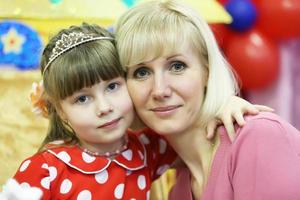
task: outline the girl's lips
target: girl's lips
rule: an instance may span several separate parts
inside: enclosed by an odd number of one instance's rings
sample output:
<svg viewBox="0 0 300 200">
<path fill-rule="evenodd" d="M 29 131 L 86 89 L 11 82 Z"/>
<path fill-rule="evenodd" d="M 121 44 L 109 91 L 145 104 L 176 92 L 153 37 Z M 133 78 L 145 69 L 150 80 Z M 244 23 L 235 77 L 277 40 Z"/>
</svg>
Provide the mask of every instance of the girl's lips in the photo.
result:
<svg viewBox="0 0 300 200">
<path fill-rule="evenodd" d="M 103 124 L 97 128 L 105 128 L 117 125 L 117 124 L 120 120 L 122 118 L 118 118 L 116 119 Z"/>
</svg>

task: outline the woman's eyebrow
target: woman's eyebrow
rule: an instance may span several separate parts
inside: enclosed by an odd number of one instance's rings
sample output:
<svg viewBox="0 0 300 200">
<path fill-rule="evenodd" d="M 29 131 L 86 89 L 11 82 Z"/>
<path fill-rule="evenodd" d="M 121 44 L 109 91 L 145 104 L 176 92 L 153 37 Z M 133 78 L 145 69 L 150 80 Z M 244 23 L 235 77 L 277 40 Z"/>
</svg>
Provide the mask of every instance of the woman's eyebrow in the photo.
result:
<svg viewBox="0 0 300 200">
<path fill-rule="evenodd" d="M 176 57 L 183 57 L 181 56 L 185 57 L 181 54 L 174 54 L 176 55 L 172 55 L 166 58 L 168 60 L 172 59 Z"/>
</svg>

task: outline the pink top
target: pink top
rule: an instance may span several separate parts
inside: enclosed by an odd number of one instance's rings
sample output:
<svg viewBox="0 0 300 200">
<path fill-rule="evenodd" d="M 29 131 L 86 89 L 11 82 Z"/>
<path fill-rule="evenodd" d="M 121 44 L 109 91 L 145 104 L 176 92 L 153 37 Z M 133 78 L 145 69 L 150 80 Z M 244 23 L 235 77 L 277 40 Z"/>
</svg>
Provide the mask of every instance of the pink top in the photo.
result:
<svg viewBox="0 0 300 200">
<path fill-rule="evenodd" d="M 209 179 L 206 188 L 203 193 L 201 200 L 296 200 L 300 199 L 300 132 L 278 116 L 272 113 L 262 113 L 258 115 L 247 117 L 247 124 L 243 127 L 237 129 L 235 141 L 231 142 L 223 127 L 220 134 L 221 142 L 214 159 Z M 170 194 L 169 199 L 174 200 L 193 200 L 191 191 L 190 178 L 190 174 L 188 168 L 183 168 L 178 170 L 177 182 Z"/>
<path fill-rule="evenodd" d="M 129 140 L 128 145 L 128 149 L 123 152 L 111 160 L 105 157 L 94 157 L 82 151 L 79 147 L 75 146 L 50 148 L 46 151 L 34 155 L 23 162 L 14 177 L 22 186 L 34 186 L 40 188 L 43 192 L 42 200 L 53 199 L 66 199 L 89 200 L 103 199 L 110 200 L 122 199 L 124 200 L 135 199 L 144 200 L 149 199 L 151 183 L 163 173 L 173 162 L 177 156 L 164 139 L 148 129 L 135 133 L 128 131 Z"/>
</svg>

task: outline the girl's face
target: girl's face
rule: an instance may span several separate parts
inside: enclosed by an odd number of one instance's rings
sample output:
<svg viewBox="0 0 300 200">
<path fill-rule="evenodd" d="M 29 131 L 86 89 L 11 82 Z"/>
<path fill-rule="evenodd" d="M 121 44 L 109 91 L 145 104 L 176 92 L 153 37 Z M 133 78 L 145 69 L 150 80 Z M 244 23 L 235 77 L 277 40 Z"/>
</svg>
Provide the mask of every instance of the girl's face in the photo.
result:
<svg viewBox="0 0 300 200">
<path fill-rule="evenodd" d="M 101 82 L 90 87 L 83 88 L 72 95 L 61 101 L 62 114 L 61 115 L 63 119 L 67 120 L 79 139 L 82 145 L 87 148 L 95 150 L 103 148 L 108 150 L 118 148 L 122 140 L 127 128 L 131 125 L 133 118 L 133 109 L 132 102 L 129 96 L 124 78 L 119 77 L 111 80 Z"/>
<path fill-rule="evenodd" d="M 170 55 L 164 55 L 155 59 L 141 63 L 128 69 L 127 84 L 128 89 L 138 114 L 145 123 L 148 126 L 161 134 L 171 134 L 184 131 L 191 127 L 195 126 L 200 121 L 199 118 L 204 95 L 204 90 L 207 78 L 207 72 L 201 62 L 197 54 L 189 43 L 184 43 L 183 45 L 178 47 L 176 51 Z"/>
</svg>

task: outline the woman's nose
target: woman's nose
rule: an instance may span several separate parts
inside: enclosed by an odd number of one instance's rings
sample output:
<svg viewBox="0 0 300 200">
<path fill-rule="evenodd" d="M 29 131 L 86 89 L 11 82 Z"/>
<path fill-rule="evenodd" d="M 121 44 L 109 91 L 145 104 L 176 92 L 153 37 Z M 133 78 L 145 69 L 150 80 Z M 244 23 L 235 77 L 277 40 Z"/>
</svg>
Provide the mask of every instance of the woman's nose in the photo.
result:
<svg viewBox="0 0 300 200">
<path fill-rule="evenodd" d="M 161 75 L 154 76 L 153 89 L 153 93 L 152 91 L 153 97 L 154 99 L 158 100 L 162 100 L 166 98 L 170 97 L 172 92 L 168 81 L 166 77 L 165 78 L 163 74 Z"/>
</svg>

